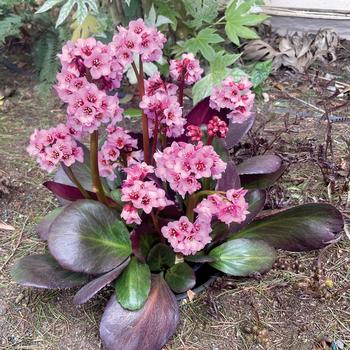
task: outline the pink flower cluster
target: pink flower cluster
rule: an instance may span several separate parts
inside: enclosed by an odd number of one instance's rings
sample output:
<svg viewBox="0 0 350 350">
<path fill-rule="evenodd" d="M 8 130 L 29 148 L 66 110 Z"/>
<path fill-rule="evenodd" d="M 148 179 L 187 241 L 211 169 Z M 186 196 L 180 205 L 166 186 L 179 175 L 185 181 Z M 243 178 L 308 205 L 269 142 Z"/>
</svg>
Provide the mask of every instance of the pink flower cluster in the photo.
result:
<svg viewBox="0 0 350 350">
<path fill-rule="evenodd" d="M 175 252 L 181 253 L 184 255 L 192 255 L 204 248 L 211 240 L 210 234 L 211 230 L 210 224 L 208 224 L 205 222 L 201 222 L 196 220 L 193 224 L 186 216 L 182 216 L 178 221 L 174 221 L 162 227 L 161 231 L 163 235 L 169 242 L 173 248 Z"/>
<path fill-rule="evenodd" d="M 66 166 L 70 166 L 76 162 L 76 161 L 83 162 L 83 149 L 77 145 L 69 132 L 69 129 L 64 124 L 60 124 L 55 127 L 47 130 L 40 130 L 36 129 L 30 138 L 30 143 L 27 150 L 30 155 L 36 157 L 38 162 L 43 169 L 49 172 L 53 171 L 60 162 L 63 162 Z"/>
<path fill-rule="evenodd" d="M 227 123 L 219 118 L 218 116 L 214 116 L 209 122 L 207 127 L 207 131 L 209 136 L 217 136 L 221 138 L 225 138 L 227 134 L 228 130 Z"/>
<path fill-rule="evenodd" d="M 107 128 L 107 138 L 100 150 L 98 155 L 99 167 L 99 172 L 101 177 L 106 177 L 110 180 L 114 180 L 116 177 L 114 170 L 116 167 L 120 166 L 119 158 L 122 151 L 125 156 L 125 160 L 130 153 L 137 148 L 137 140 L 132 138 L 127 131 L 120 127 L 117 127 L 111 124 Z"/>
<path fill-rule="evenodd" d="M 247 80 L 242 80 L 238 83 L 234 82 L 233 77 L 228 77 L 218 86 L 214 87 L 212 94 L 210 98 L 210 107 L 219 111 L 222 109 L 229 109 L 232 111 L 226 116 L 230 119 L 235 123 L 242 123 L 250 117 L 255 95 L 251 91 L 252 83 Z"/>
<path fill-rule="evenodd" d="M 156 163 L 155 174 L 164 181 L 169 182 L 171 188 L 184 197 L 187 193 L 191 194 L 200 189 L 201 185 L 198 180 L 202 178 L 207 178 L 211 177 L 215 179 L 220 179 L 222 174 L 226 168 L 226 163 L 222 161 L 220 157 L 211 145 L 204 145 L 200 142 L 196 145 L 183 142 L 173 142 L 170 146 L 164 149 L 162 153 L 159 151 L 153 155 Z"/>
<path fill-rule="evenodd" d="M 192 85 L 200 79 L 203 72 L 203 70 L 200 66 L 198 60 L 194 58 L 194 54 L 190 53 L 183 54 L 181 59 L 170 60 L 170 74 L 173 79 L 180 82 L 183 81 L 188 85 Z"/>
<path fill-rule="evenodd" d="M 143 62 L 158 61 L 162 55 L 162 50 L 166 41 L 165 36 L 154 27 L 146 27 L 142 19 L 138 19 L 130 22 L 128 28 L 118 26 L 118 33 L 113 38 L 113 43 L 118 53 L 119 61 L 123 61 L 124 64 L 131 63 L 133 60 L 133 54 L 140 54 Z"/>
<path fill-rule="evenodd" d="M 186 128 L 186 136 L 188 136 L 191 140 L 193 142 L 197 142 L 201 140 L 203 135 L 203 134 L 199 126 L 193 125 L 188 125 Z"/>
<path fill-rule="evenodd" d="M 214 215 L 221 221 L 229 225 L 233 222 L 240 223 L 244 221 L 248 213 L 248 204 L 245 200 L 244 196 L 245 196 L 248 190 L 240 189 L 232 189 L 227 191 L 225 196 L 217 194 L 210 195 L 205 199 L 200 202 L 197 206 L 194 211 L 198 214 L 197 220 L 210 223 Z"/>
<path fill-rule="evenodd" d="M 98 129 L 101 123 L 116 122 L 122 120 L 122 110 L 119 106 L 119 101 L 117 95 L 113 96 L 107 95 L 106 90 L 119 87 L 122 78 L 124 67 L 118 60 L 112 45 L 106 45 L 96 41 L 93 37 L 86 39 L 79 39 L 75 42 L 68 42 L 62 49 L 62 54 L 59 55 L 62 66 L 62 70 L 57 76 L 57 83 L 55 87 L 58 94 L 61 99 L 68 104 L 67 113 L 67 124 L 71 131 L 78 137 L 85 132 L 90 133 Z"/>
<path fill-rule="evenodd" d="M 182 110 L 176 96 L 177 87 L 173 84 L 164 82 L 161 78 L 159 73 L 157 73 L 145 81 L 145 93 L 139 107 L 142 108 L 147 116 L 148 117 L 149 127 L 151 131 L 150 135 L 152 136 L 152 130 L 155 128 L 160 129 L 165 132 L 167 137 L 177 137 L 183 134 L 186 121 L 182 116 Z"/>
<path fill-rule="evenodd" d="M 151 212 L 153 208 L 163 208 L 174 203 L 167 199 L 164 190 L 157 187 L 154 181 L 144 181 L 147 174 L 154 172 L 153 166 L 149 166 L 145 163 L 139 163 L 133 165 L 125 170 L 127 177 L 123 184 L 121 192 L 122 193 L 121 200 L 128 203 L 124 207 L 121 216 L 129 225 L 133 223 L 140 224 L 141 220 L 138 213 L 138 209 L 143 210 L 147 215 Z"/>
</svg>

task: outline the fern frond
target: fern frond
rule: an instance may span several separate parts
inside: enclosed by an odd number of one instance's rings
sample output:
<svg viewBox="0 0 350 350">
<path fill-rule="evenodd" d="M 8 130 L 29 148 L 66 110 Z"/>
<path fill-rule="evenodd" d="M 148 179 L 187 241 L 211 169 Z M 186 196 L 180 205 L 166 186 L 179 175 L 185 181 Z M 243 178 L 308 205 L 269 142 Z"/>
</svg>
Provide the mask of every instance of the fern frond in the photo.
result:
<svg viewBox="0 0 350 350">
<path fill-rule="evenodd" d="M 48 32 L 42 34 L 42 36 L 36 41 L 34 49 L 33 60 L 36 67 L 39 72 L 40 85 L 39 86 L 39 92 L 43 97 L 47 97 L 56 79 L 56 75 L 59 68 L 59 63 L 57 57 L 58 52 L 61 50 L 61 43 L 57 32 L 48 31 Z"/>
<path fill-rule="evenodd" d="M 20 29 L 22 25 L 22 17 L 17 15 L 12 14 L 8 16 L 1 20 L 0 21 L 0 44 L 4 43 L 7 37 L 12 36 L 18 35 L 20 33 Z"/>
</svg>

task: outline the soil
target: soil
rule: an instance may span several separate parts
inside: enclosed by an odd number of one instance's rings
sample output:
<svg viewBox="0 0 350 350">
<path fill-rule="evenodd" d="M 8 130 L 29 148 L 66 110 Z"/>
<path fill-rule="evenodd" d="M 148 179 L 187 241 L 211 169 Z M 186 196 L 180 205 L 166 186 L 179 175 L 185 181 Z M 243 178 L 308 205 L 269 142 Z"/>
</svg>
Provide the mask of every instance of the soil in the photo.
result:
<svg viewBox="0 0 350 350">
<path fill-rule="evenodd" d="M 164 349 L 173 350 L 297 349 L 301 350 L 350 348 L 350 307 L 349 279 L 350 244 L 345 234 L 340 241 L 321 252 L 295 253 L 281 252 L 273 270 L 264 275 L 249 279 L 220 278 L 207 290 L 181 305 L 182 320 L 176 334 Z M 35 227 L 40 218 L 59 204 L 41 184 L 49 176 L 43 173 L 25 151 L 29 136 L 35 127 L 48 127 L 64 120 L 64 110 L 56 98 L 42 100 L 37 96 L 34 75 L 17 75 L 0 66 L 1 88 L 15 88 L 15 95 L 7 98 L 0 110 L 0 222 L 13 226 L 14 230 L 0 230 L 0 349 L 67 350 L 96 350 L 101 348 L 98 332 L 98 324 L 110 292 L 108 290 L 81 307 L 72 306 L 74 290 L 60 291 L 33 290 L 17 286 L 10 278 L 9 271 L 15 260 L 31 253 L 45 251 L 45 245 L 37 237 Z M 325 78 L 327 73 L 332 74 L 337 81 L 348 82 L 350 74 L 349 60 L 344 59 L 328 65 L 314 66 L 305 75 L 294 75 L 283 72 L 271 77 L 264 85 L 264 97 L 257 97 L 257 121 L 253 131 L 235 151 L 237 160 L 245 154 L 277 153 L 291 165 L 276 186 L 269 191 L 268 210 L 309 202 L 330 202 L 339 207 L 348 220 L 350 199 L 348 188 L 350 163 L 349 112 L 348 105 L 329 111 L 331 125 L 319 110 L 349 102 L 348 94 L 333 96 L 335 83 L 332 77 L 330 82 L 314 78 L 315 73 Z M 326 144 L 327 129 L 333 144 Z"/>
</svg>

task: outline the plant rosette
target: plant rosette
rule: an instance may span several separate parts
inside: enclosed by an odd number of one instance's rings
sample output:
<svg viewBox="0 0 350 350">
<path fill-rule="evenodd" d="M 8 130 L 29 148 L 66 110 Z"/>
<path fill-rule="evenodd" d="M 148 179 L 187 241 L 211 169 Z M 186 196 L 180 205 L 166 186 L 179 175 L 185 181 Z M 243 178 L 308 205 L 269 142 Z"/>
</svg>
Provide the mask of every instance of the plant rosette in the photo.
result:
<svg viewBox="0 0 350 350">
<path fill-rule="evenodd" d="M 305 204 L 270 215 L 258 216 L 264 207 L 267 188 L 277 180 L 285 168 L 280 158 L 274 155 L 266 155 L 249 158 L 236 166 L 227 153 L 250 129 L 254 121 L 252 84 L 247 80 L 236 81 L 230 76 L 214 87 L 211 96 L 201 101 L 185 116 L 183 109 L 184 91 L 200 79 L 203 71 L 192 53 L 170 61 L 170 77 L 165 80 L 158 73 L 145 80 L 142 63 L 160 60 L 165 39 L 163 34 L 139 20 L 130 22 L 128 28 L 120 27 L 110 43 L 104 44 L 91 38 L 66 43 L 59 57 L 62 65 L 55 88 L 59 96 L 67 105 L 67 122 L 46 130 L 34 130 L 27 150 L 47 172 L 58 169 L 53 181 L 43 184 L 58 197 L 62 205 L 48 214 L 38 226 L 39 236 L 48 243 L 48 254 L 27 256 L 16 262 L 12 270 L 13 279 L 24 286 L 52 289 L 80 287 L 74 298 L 74 304 L 83 304 L 109 284 L 116 290 L 105 308 L 100 327 L 102 342 L 106 350 L 160 350 L 175 331 L 180 318 L 176 296 L 203 283 L 203 271 L 217 270 L 232 276 L 249 276 L 257 272 L 264 273 L 273 266 L 277 249 L 304 251 L 323 248 L 337 239 L 343 227 L 342 213 L 329 204 Z M 124 73 L 130 64 L 134 70 L 138 81 L 141 133 L 132 133 L 125 129 L 123 110 L 119 104 L 118 93 Z M 84 145 L 88 139 L 89 147 Z"/>
</svg>

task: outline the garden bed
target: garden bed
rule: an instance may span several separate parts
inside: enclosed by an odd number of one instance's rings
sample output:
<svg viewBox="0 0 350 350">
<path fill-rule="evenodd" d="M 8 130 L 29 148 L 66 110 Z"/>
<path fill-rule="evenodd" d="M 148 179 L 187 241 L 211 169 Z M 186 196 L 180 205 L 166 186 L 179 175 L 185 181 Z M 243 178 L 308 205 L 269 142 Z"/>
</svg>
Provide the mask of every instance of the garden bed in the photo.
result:
<svg viewBox="0 0 350 350">
<path fill-rule="evenodd" d="M 349 281 L 350 242 L 345 238 L 322 252 L 281 254 L 275 268 L 262 277 L 258 275 L 252 280 L 223 277 L 218 279 L 208 290 L 181 307 L 182 320 L 176 334 L 166 348 L 170 350 L 258 349 L 263 347 L 270 349 L 331 349 L 331 342 L 350 344 Z M 81 307 L 75 307 L 72 303 L 74 291 L 42 291 L 25 289 L 14 283 L 9 276 L 9 270 L 15 260 L 30 253 L 43 251 L 46 247 L 38 238 L 34 230 L 39 216 L 55 207 L 58 203 L 49 192 L 37 190 L 47 175 L 37 168 L 24 149 L 34 127 L 47 127 L 66 118 L 58 100 L 48 102 L 39 100 L 35 93 L 36 82 L 27 75 L 14 75 L 1 67 L 2 85 L 16 88 L 15 96 L 7 98 L 0 112 L 0 177 L 6 178 L 7 193 L 0 195 L 0 220 L 15 227 L 15 231 L 0 231 L 0 349 L 51 349 L 96 350 L 100 348 L 98 325 L 102 315 L 101 306 L 105 304 L 111 294 L 108 290 Z M 238 154 L 245 152 L 255 153 L 265 148 L 268 153 L 277 153 L 292 164 L 268 197 L 270 209 L 278 209 L 290 205 L 318 201 L 331 201 L 342 210 L 346 219 L 348 215 L 346 204 L 348 200 L 346 172 L 350 169 L 350 151 L 346 143 L 350 128 L 346 118 L 350 109 L 347 105 L 333 113 L 340 118 L 337 123 L 332 123 L 333 159 L 322 157 L 322 147 L 327 131 L 327 121 L 320 118 L 320 113 L 313 107 L 320 108 L 328 87 L 312 78 L 319 68 L 315 66 L 307 75 L 291 76 L 284 74 L 269 79 L 264 86 L 270 100 L 257 99 L 257 121 L 253 131 L 261 143 L 259 147 L 248 137 Z M 347 83 L 350 69 L 345 60 L 320 69 L 322 77 L 327 71 Z M 330 185 L 326 185 L 321 171 L 327 168 L 326 179 Z"/>
</svg>

